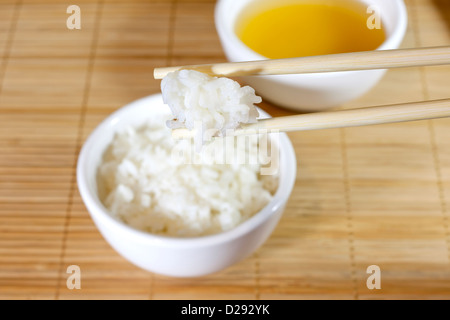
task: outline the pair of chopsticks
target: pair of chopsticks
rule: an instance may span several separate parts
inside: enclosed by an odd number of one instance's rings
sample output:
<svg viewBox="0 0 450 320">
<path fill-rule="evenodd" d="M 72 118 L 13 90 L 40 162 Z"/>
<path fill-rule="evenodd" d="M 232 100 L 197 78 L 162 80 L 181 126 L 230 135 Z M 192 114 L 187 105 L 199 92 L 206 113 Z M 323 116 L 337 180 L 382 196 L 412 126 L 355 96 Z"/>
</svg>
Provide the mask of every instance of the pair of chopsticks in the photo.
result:
<svg viewBox="0 0 450 320">
<path fill-rule="evenodd" d="M 225 63 L 159 68 L 154 69 L 154 79 L 161 79 L 166 75 L 171 72 L 183 69 L 196 70 L 214 76 L 236 76 L 293 74 L 349 71 L 444 65 L 450 64 L 450 46 L 437 47 L 359 52 L 320 56 L 280 59 Z M 283 132 L 371 125 L 450 117 L 450 99 L 438 100 L 373 107 L 306 114 L 272 118 L 259 121 L 255 124 L 247 124 L 233 133 L 236 135 L 255 133 L 255 130 L 263 129 L 270 131 L 274 130 Z M 179 138 L 192 136 L 192 133 L 184 129 L 173 130 L 173 136 Z"/>
</svg>

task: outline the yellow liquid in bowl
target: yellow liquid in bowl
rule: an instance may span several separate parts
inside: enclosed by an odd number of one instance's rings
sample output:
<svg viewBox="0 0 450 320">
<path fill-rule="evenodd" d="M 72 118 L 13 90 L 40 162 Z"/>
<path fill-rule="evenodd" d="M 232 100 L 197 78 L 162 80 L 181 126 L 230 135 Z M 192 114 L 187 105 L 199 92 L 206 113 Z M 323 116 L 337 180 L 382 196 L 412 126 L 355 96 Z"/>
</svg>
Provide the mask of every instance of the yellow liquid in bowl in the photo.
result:
<svg viewBox="0 0 450 320">
<path fill-rule="evenodd" d="M 256 1 L 250 4 L 238 18 L 235 31 L 238 36 L 249 48 L 265 57 L 273 59 L 331 54 L 375 50 L 385 41 L 386 37 L 381 23 L 379 28 L 370 29 L 367 23 L 373 13 L 367 13 L 367 6 L 357 1 L 341 0 L 273 1 Z"/>
</svg>

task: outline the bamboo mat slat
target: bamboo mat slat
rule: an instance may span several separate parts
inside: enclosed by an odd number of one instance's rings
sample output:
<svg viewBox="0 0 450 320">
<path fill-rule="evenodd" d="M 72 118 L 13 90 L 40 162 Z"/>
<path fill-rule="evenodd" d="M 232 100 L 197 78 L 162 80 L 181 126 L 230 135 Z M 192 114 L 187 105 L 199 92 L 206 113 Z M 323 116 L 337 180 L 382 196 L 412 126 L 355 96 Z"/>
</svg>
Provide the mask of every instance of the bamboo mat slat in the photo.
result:
<svg viewBox="0 0 450 320">
<path fill-rule="evenodd" d="M 110 113 L 133 100 L 159 92 L 159 82 L 152 79 L 153 68 L 160 66 L 220 62 L 225 60 L 214 26 L 214 0 L 77 0 L 82 12 L 82 31 L 68 31 L 65 25 L 66 5 L 57 0 L 3 0 L 0 4 L 0 299 L 392 299 L 450 299 L 450 119 L 367 127 L 290 133 L 299 160 L 296 185 L 284 215 L 271 237 L 253 256 L 217 274 L 193 279 L 177 279 L 153 274 L 135 267 L 121 257 L 105 242 L 93 223 L 78 193 L 75 176 L 76 162 L 80 147 L 92 130 Z M 365 96 L 342 107 L 348 108 L 450 97 L 450 66 L 390 70 L 379 84 Z M 450 45 L 450 3 L 446 0 L 406 0 L 410 24 L 402 47 Z M 380 266 L 382 273 L 382 290 L 372 290 L 366 288 L 367 267 L 374 264 Z M 82 271 L 82 290 L 69 290 L 66 285 L 68 265 L 79 265 Z M 260 106 L 275 116 L 293 114 L 265 102 Z"/>
</svg>

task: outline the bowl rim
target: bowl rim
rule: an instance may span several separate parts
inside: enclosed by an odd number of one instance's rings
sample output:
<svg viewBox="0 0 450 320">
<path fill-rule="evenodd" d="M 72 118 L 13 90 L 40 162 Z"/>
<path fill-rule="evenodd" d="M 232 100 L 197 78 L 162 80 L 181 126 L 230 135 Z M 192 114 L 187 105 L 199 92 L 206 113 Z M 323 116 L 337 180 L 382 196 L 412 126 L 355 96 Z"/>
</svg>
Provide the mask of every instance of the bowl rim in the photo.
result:
<svg viewBox="0 0 450 320">
<path fill-rule="evenodd" d="M 243 43 L 241 39 L 236 34 L 232 28 L 230 29 L 225 19 L 236 19 L 236 17 L 231 17 L 226 10 L 226 3 L 234 0 L 218 0 L 215 6 L 215 10 L 214 15 L 216 30 L 220 38 L 222 43 L 227 42 L 234 48 L 243 55 L 248 56 L 248 61 L 269 59 L 268 58 L 256 52 Z M 407 30 L 408 22 L 408 18 L 407 9 L 404 0 L 390 0 L 395 5 L 395 9 L 399 12 L 398 20 L 392 32 L 376 50 L 388 50 L 398 48 L 403 40 Z M 264 77 L 271 77 L 271 79 L 277 78 L 278 81 L 290 83 L 291 79 L 297 77 L 301 77 L 305 79 L 318 79 L 325 77 L 332 78 L 341 77 L 344 75 L 350 75 L 358 73 L 367 72 L 366 70 L 361 70 L 357 71 L 334 72 L 320 73 L 314 73 L 286 75 L 279 75 L 261 76 Z M 369 2 L 375 0 L 355 0 L 358 1 Z M 248 2 L 254 1 L 256 0 L 248 0 Z M 230 25 L 234 26 L 234 22 Z M 246 3 L 243 8 L 247 5 Z"/>
<path fill-rule="evenodd" d="M 280 165 L 280 169 L 289 171 L 283 175 L 280 171 L 280 180 L 283 176 L 284 182 L 280 183 L 272 200 L 261 210 L 234 228 L 220 233 L 196 237 L 178 237 L 155 235 L 132 227 L 120 221 L 111 215 L 101 202 L 97 195 L 91 192 L 88 181 L 88 168 L 91 164 L 89 157 L 99 138 L 107 130 L 111 130 L 123 118 L 124 114 L 130 113 L 139 108 L 144 104 L 148 106 L 152 103 L 162 103 L 162 94 L 155 94 L 137 100 L 122 107 L 105 118 L 90 134 L 81 148 L 77 162 L 77 185 L 82 199 L 90 215 L 100 232 L 103 233 L 102 228 L 97 224 L 101 224 L 115 232 L 121 232 L 122 236 L 128 237 L 135 242 L 153 244 L 164 247 L 191 248 L 209 246 L 230 241 L 238 238 L 257 228 L 286 204 L 294 187 L 297 170 L 297 162 L 294 149 L 290 140 L 285 133 L 279 133 Z M 259 110 L 265 116 L 269 116 L 266 112 Z"/>
</svg>

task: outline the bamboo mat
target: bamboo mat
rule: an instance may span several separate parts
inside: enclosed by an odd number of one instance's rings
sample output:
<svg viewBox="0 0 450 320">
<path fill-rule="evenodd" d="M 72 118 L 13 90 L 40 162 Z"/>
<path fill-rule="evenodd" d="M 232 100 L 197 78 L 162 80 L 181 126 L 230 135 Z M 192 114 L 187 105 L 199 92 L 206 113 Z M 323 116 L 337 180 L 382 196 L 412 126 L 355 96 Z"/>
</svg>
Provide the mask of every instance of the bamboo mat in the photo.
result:
<svg viewBox="0 0 450 320">
<path fill-rule="evenodd" d="M 347 129 L 296 133 L 290 134 L 299 159 L 296 185 L 284 215 L 272 236 L 255 254 L 242 262 L 214 275 L 192 279 L 176 279 L 148 273 L 132 265 L 116 253 L 103 239 L 95 227 L 80 198 L 76 184 L 75 169 L 79 149 L 93 128 L 112 111 L 134 100 L 159 91 L 159 82 L 152 79 L 153 68 L 159 66 L 226 61 L 213 26 L 214 0 L 174 0 L 170 1 L 136 0 L 76 0 L 82 11 L 82 30 L 66 29 L 66 9 L 71 3 L 58 0 L 0 0 L 0 298 L 5 299 L 394 299 L 450 299 L 450 119 Z M 360 99 L 349 103 L 345 108 L 450 97 L 450 66 L 391 70 L 372 91 Z M 410 23 L 403 47 L 450 45 L 450 2 L 446 0 L 407 0 Z M 81 269 L 81 290 L 69 290 L 66 286 L 68 265 L 78 265 Z M 377 264 L 381 270 L 381 290 L 368 290 L 366 268 Z M 275 116 L 289 113 L 265 102 L 262 107 Z"/>
</svg>

